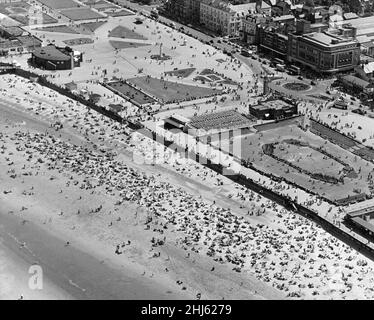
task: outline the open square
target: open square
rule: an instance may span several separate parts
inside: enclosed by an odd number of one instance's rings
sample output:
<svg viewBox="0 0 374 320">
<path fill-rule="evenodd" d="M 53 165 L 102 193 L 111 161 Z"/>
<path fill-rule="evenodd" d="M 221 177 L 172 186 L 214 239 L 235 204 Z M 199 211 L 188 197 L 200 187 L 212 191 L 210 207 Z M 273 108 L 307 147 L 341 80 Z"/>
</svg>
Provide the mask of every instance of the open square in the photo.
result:
<svg viewBox="0 0 374 320">
<path fill-rule="evenodd" d="M 139 77 L 128 79 L 128 82 L 141 90 L 154 97 L 160 101 L 164 103 L 178 102 L 183 101 L 196 99 L 220 94 L 223 92 L 220 90 L 197 86 L 187 85 L 146 76 L 142 77 Z"/>
<path fill-rule="evenodd" d="M 374 165 L 357 156 L 352 152 L 324 139 L 308 130 L 304 131 L 293 119 L 278 123 L 274 122 L 257 128 L 259 132 L 236 136 L 220 141 L 221 148 L 227 152 L 232 152 L 239 158 L 257 170 L 266 174 L 276 176 L 286 181 L 294 183 L 302 189 L 320 196 L 330 201 L 343 203 L 349 199 L 356 197 L 364 199 L 366 195 L 370 195 L 370 175 Z M 216 147 L 220 143 L 215 141 Z"/>
</svg>

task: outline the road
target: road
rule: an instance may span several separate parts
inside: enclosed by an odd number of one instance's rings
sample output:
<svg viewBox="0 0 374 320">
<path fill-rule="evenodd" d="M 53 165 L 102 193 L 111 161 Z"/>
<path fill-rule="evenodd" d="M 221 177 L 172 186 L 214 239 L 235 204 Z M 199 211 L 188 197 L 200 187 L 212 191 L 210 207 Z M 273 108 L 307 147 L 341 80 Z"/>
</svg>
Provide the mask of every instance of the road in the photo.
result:
<svg viewBox="0 0 374 320">
<path fill-rule="evenodd" d="M 205 43 L 209 42 L 214 46 L 220 50 L 230 52 L 234 49 L 238 49 L 230 43 L 224 43 L 221 38 L 212 36 L 180 23 L 160 15 L 159 20 L 158 21 L 167 25 L 174 24 L 175 28 L 179 30 L 182 28 L 183 33 L 188 34 L 196 38 Z M 302 82 L 310 85 L 310 80 L 305 78 L 301 80 L 296 76 L 289 75 L 285 72 L 277 72 L 269 66 L 269 59 L 261 58 L 261 61 L 266 60 L 268 65 L 264 65 L 259 60 L 259 55 L 254 54 L 255 59 L 243 56 L 237 53 L 232 56 L 250 67 L 255 74 L 260 75 L 264 71 L 263 66 L 269 70 L 273 70 L 276 74 L 276 76 L 282 77 L 292 82 Z M 112 2 L 114 2 L 138 12 L 142 12 L 149 15 L 154 6 L 143 5 L 126 0 L 117 0 Z M 334 79 L 318 81 L 317 85 L 313 87 L 313 94 L 319 94 L 333 98 L 333 96 L 326 93 Z M 299 94 L 284 88 L 278 88 L 287 95 L 294 96 L 298 98 L 305 98 L 304 94 Z M 360 101 L 354 101 L 350 107 L 350 109 L 360 108 Z M 365 111 L 374 115 L 368 107 L 364 107 Z M 351 102 L 351 96 L 347 94 L 343 95 Z M 308 96 L 307 100 L 312 100 L 314 99 Z M 319 103 L 323 100 L 315 100 Z M 274 82 L 271 86 L 275 87 Z"/>
</svg>

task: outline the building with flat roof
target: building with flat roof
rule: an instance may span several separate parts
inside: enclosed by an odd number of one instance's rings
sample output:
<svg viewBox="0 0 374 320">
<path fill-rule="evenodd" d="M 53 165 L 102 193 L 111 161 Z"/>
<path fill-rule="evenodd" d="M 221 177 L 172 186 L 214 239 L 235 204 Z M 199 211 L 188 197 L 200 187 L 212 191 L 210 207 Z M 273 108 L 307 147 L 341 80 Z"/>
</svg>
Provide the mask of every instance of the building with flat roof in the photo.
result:
<svg viewBox="0 0 374 320">
<path fill-rule="evenodd" d="M 297 104 L 291 104 L 279 99 L 273 99 L 261 103 L 261 104 L 249 107 L 250 114 L 258 119 L 267 120 L 282 119 L 290 117 L 297 114 L 298 112 Z"/>
<path fill-rule="evenodd" d="M 352 70 L 356 66 L 358 65 L 360 58 L 360 43 L 352 37 L 344 37 L 338 34 L 334 34 L 326 32 L 313 32 L 306 34 L 290 34 L 288 44 L 289 48 L 288 53 L 288 60 L 291 62 L 295 62 L 311 68 L 317 72 L 330 73 Z"/>
<path fill-rule="evenodd" d="M 75 67 L 79 67 L 83 59 L 83 54 L 68 47 L 63 48 L 52 45 L 49 45 L 44 47 L 38 48 L 32 52 L 32 60 L 33 64 L 41 68 L 49 70 L 67 70 L 72 69 Z"/>
<path fill-rule="evenodd" d="M 374 85 L 367 81 L 352 75 L 347 75 L 339 78 L 340 83 L 344 85 L 347 88 L 357 92 L 362 92 L 366 94 L 370 94 L 374 93 Z"/>
<path fill-rule="evenodd" d="M 187 127 L 186 126 L 191 120 L 182 116 L 178 114 L 174 114 L 169 117 L 165 119 L 164 120 L 164 125 L 165 129 L 176 129 L 183 130 Z"/>
</svg>

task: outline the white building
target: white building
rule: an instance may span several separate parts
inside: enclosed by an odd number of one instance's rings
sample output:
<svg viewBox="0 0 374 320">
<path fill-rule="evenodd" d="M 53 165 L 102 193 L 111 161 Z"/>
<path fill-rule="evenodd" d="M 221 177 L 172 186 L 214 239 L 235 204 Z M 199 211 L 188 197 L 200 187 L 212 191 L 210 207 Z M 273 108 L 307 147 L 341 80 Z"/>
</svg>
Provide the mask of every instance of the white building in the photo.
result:
<svg viewBox="0 0 374 320">
<path fill-rule="evenodd" d="M 223 1 L 217 0 L 211 0 L 207 1 L 201 2 L 200 7 L 200 23 L 204 25 L 208 29 L 212 31 L 216 32 L 224 36 L 239 37 L 239 33 L 241 29 L 242 23 L 242 18 L 251 13 L 255 13 L 257 4 L 256 2 L 243 4 L 239 5 L 233 5 Z"/>
</svg>

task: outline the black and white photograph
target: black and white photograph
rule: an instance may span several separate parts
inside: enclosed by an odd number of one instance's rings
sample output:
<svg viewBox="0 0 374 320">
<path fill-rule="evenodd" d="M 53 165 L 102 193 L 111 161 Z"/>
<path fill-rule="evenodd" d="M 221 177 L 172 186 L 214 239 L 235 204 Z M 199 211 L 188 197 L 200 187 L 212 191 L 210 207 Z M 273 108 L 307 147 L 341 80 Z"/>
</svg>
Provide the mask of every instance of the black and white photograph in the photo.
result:
<svg viewBox="0 0 374 320">
<path fill-rule="evenodd" d="M 228 319 L 236 307 L 229 302 L 307 300 L 374 300 L 374 0 L 4 0 L 0 0 L 0 300 L 104 300 L 137 301 L 134 319 L 215 316 Z M 173 306 L 172 301 L 185 301 L 183 309 Z"/>
</svg>

